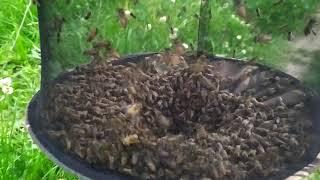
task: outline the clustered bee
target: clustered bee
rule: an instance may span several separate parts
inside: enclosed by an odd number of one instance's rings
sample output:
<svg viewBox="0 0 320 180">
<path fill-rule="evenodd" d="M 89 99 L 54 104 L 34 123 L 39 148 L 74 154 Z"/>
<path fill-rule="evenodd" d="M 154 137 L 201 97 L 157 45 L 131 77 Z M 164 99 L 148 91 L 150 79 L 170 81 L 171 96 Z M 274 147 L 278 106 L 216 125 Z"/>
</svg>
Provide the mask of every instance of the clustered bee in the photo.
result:
<svg viewBox="0 0 320 180">
<path fill-rule="evenodd" d="M 89 163 L 98 166 L 145 179 L 244 179 L 258 177 L 267 177 L 276 173 L 281 169 L 286 168 L 285 163 L 294 159 L 298 160 L 304 157 L 309 144 L 307 129 L 313 126 L 303 112 L 308 95 L 304 91 L 299 89 L 289 80 L 273 71 L 261 70 L 252 64 L 245 64 L 232 73 L 225 68 L 230 66 L 234 71 L 234 65 L 224 61 L 210 62 L 205 55 L 197 57 L 183 55 L 179 42 L 176 42 L 174 50 L 160 54 L 150 56 L 138 64 L 130 63 L 116 66 L 109 61 L 101 61 L 77 67 L 74 71 L 64 75 L 63 80 L 51 85 L 49 92 L 49 103 L 44 106 L 47 119 L 44 129 L 52 140 L 56 142 L 68 152 L 75 155 Z M 93 47 L 100 48 L 109 47 L 108 43 L 97 43 Z M 170 57 L 174 53 L 180 60 L 171 62 Z M 154 70 L 161 67 L 167 70 L 161 71 Z M 192 63 L 187 63 L 190 59 L 194 59 Z"/>
</svg>

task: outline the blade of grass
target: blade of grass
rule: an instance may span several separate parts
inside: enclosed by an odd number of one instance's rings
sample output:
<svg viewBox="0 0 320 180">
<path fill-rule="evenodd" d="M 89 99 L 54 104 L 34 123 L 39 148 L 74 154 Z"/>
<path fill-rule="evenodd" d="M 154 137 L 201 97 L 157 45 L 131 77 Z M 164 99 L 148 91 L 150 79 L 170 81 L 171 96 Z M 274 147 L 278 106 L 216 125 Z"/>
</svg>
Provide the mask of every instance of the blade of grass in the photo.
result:
<svg viewBox="0 0 320 180">
<path fill-rule="evenodd" d="M 27 15 L 30 10 L 30 8 L 32 4 L 32 0 L 29 0 L 28 4 L 27 5 L 22 19 L 18 29 L 16 33 L 16 35 L 12 46 L 11 49 L 12 50 L 14 49 L 17 41 L 20 35 L 20 33 L 25 22 Z"/>
</svg>

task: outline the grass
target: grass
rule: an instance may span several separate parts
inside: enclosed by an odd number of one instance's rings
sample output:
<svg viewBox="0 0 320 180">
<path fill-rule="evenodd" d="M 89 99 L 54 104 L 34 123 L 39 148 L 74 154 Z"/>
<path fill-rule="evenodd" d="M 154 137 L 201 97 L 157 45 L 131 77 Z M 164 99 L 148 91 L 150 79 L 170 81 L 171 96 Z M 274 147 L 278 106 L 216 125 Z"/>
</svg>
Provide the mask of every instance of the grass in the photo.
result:
<svg viewBox="0 0 320 180">
<path fill-rule="evenodd" d="M 4 94 L 0 90 L 0 179 L 77 179 L 74 176 L 60 169 L 47 159 L 32 141 L 24 128 L 25 113 L 27 104 L 35 93 L 39 90 L 40 82 L 40 66 L 38 20 L 35 6 L 29 6 L 30 0 L 0 0 L 0 79 L 10 77 L 13 81 L 12 86 L 14 90 L 13 94 Z M 160 0 L 149 1 L 145 0 L 140 4 L 134 6 L 126 1 L 114 1 L 107 6 L 103 4 L 87 4 L 82 0 L 70 2 L 84 3 L 78 8 L 71 4 L 72 10 L 67 6 L 56 6 L 67 20 L 62 33 L 63 43 L 57 44 L 53 40 L 51 46 L 59 69 L 52 68 L 53 73 L 58 73 L 62 70 L 72 67 L 77 64 L 85 62 L 87 58 L 81 55 L 83 50 L 90 47 L 90 43 L 85 43 L 86 36 L 92 27 L 97 27 L 101 30 L 99 34 L 102 39 L 109 39 L 121 54 L 126 54 L 161 50 L 170 45 L 170 27 L 179 28 L 178 36 L 183 42 L 195 45 L 196 35 L 195 27 L 198 21 L 193 17 L 199 8 L 199 4 L 194 1 L 178 1 L 174 4 L 170 1 L 162 1 L 161 6 L 155 6 Z M 261 28 L 267 32 L 274 35 L 273 40 L 270 44 L 257 44 L 253 42 L 256 27 L 247 25 L 233 14 L 232 5 L 230 1 L 217 0 L 213 5 L 213 19 L 210 31 L 210 40 L 212 48 L 215 53 L 230 56 L 236 51 L 236 57 L 243 58 L 259 57 L 257 61 L 280 68 L 283 63 L 281 54 L 286 50 L 286 42 L 283 34 L 278 34 L 271 29 Z M 130 20 L 128 29 L 120 28 L 114 9 L 117 7 L 128 8 L 137 15 L 137 20 Z M 84 21 L 83 17 L 89 10 L 96 8 L 92 16 L 98 16 L 89 21 Z M 265 8 L 266 4 L 253 3 L 255 0 L 250 0 L 249 6 L 251 14 L 258 5 Z M 171 17 L 169 22 L 164 23 L 158 22 L 161 16 Z M 290 28 L 296 28 L 302 24 L 302 20 L 293 16 L 296 26 Z M 256 19 L 257 24 L 269 25 L 263 21 L 270 23 L 267 19 Z M 146 30 L 147 23 L 152 25 L 152 30 Z M 185 6 L 187 11 L 181 14 L 180 9 Z M 311 77 L 312 82 L 316 84 L 319 79 Z M 319 179 L 319 174 L 314 174 L 313 179 Z M 277 12 L 269 12 L 270 18 Z M 294 15 L 298 16 L 300 12 L 295 11 Z M 275 25 L 282 24 L 276 20 Z M 179 13 L 181 18 L 175 18 Z M 311 5 L 316 1 L 310 1 Z M 310 5 L 306 8 L 314 7 Z"/>
<path fill-rule="evenodd" d="M 28 11 L 27 8 L 28 2 L 21 0 L 1 0 L 0 15 L 0 78 L 9 77 L 14 81 L 12 85 L 14 90 L 13 94 L 9 95 L 0 92 L 0 174 L 0 179 L 74 179 L 74 177 L 56 167 L 51 161 L 47 159 L 33 143 L 24 128 L 24 124 L 26 107 L 32 96 L 39 88 L 40 73 L 39 40 L 38 25 L 35 7 L 31 7 Z M 25 21 L 22 25 L 20 31 L 19 30 L 24 14 L 26 15 Z"/>
<path fill-rule="evenodd" d="M 196 48 L 197 44 L 197 35 L 198 19 L 194 16 L 199 13 L 200 5 L 200 1 L 177 1 L 174 3 L 171 1 L 152 0 L 154 1 L 140 0 L 139 4 L 135 5 L 127 0 L 117 1 L 106 3 L 101 3 L 104 1 L 92 1 L 81 0 L 77 1 L 71 1 L 68 5 L 63 1 L 51 1 L 46 4 L 47 9 L 45 10 L 48 24 L 53 24 L 63 17 L 65 19 L 60 33 L 60 38 L 58 38 L 58 28 L 54 29 L 48 28 L 52 36 L 50 38 L 50 50 L 52 55 L 48 73 L 52 79 L 62 71 L 83 63 L 88 61 L 88 57 L 84 56 L 82 52 L 91 47 L 90 43 L 86 42 L 87 36 L 94 28 L 98 28 L 98 38 L 111 41 L 113 45 L 122 55 L 135 53 L 150 52 L 157 52 L 169 47 L 171 42 L 170 37 L 171 32 L 170 28 L 176 28 L 179 30 L 177 35 L 180 40 Z M 214 53 L 229 56 L 235 56 L 239 58 L 243 58 L 258 57 L 259 62 L 275 66 L 279 66 L 284 63 L 281 52 L 286 51 L 285 40 L 280 36 L 274 36 L 272 44 L 260 44 L 254 42 L 254 38 L 257 33 L 251 33 L 257 30 L 253 25 L 247 24 L 235 15 L 231 1 L 218 0 L 211 3 L 213 17 L 210 22 L 209 33 L 210 48 Z M 118 21 L 117 10 L 118 7 L 127 8 L 136 16 L 136 19 L 129 19 L 128 28 L 122 28 Z M 91 18 L 87 20 L 83 19 L 88 12 L 92 13 Z M 164 22 L 159 21 L 161 17 L 166 17 L 168 21 Z M 153 28 L 150 30 L 145 29 L 149 23 Z"/>
<path fill-rule="evenodd" d="M 316 171 L 318 172 L 313 174 L 307 179 L 312 180 L 319 180 L 320 178 L 320 171 Z"/>
</svg>

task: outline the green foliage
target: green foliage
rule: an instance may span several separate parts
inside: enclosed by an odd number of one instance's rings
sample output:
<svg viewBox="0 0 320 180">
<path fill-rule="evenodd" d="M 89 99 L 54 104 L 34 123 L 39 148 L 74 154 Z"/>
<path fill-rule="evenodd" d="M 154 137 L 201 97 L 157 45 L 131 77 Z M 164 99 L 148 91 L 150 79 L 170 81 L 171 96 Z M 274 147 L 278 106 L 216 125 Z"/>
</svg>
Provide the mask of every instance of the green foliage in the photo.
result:
<svg viewBox="0 0 320 180">
<path fill-rule="evenodd" d="M 111 1 L 111 2 L 87 0 L 80 0 L 66 3 L 68 1 L 48 1 L 45 5 L 46 21 L 52 36 L 49 40 L 52 57 L 50 72 L 52 78 L 62 71 L 83 63 L 88 62 L 89 58 L 83 55 L 84 50 L 90 48 L 91 44 L 86 42 L 86 39 L 91 30 L 96 27 L 98 28 L 98 38 L 112 41 L 113 46 L 123 55 L 135 53 L 152 52 L 158 52 L 170 46 L 170 27 L 179 29 L 178 36 L 182 41 L 196 48 L 197 44 L 198 22 L 197 13 L 199 16 L 200 4 L 200 0 L 196 1 L 192 0 L 180 1 L 175 2 L 158 0 L 140 0 L 138 4 L 134 4 L 133 1 Z M 317 4 L 316 0 L 302 1 L 304 0 L 284 1 L 280 3 L 265 1 L 246 0 L 246 6 L 248 9 L 248 16 L 247 21 L 242 20 L 234 14 L 234 9 L 232 0 L 218 0 L 212 2 L 212 19 L 210 23 L 209 37 L 211 44 L 212 53 L 227 56 L 247 59 L 256 58 L 259 62 L 278 67 L 285 63 L 281 52 L 286 51 L 286 41 L 284 38 L 289 31 L 301 31 L 303 28 L 304 21 L 311 13 L 315 9 Z M 117 13 L 117 8 L 122 8 L 130 10 L 137 18 L 129 20 L 128 27 L 124 28 L 121 27 Z M 254 41 L 255 37 L 261 32 L 273 35 L 273 43 L 267 44 L 259 44 Z M 62 27 L 60 42 L 56 33 L 61 30 L 51 28 L 57 17 L 66 19 Z M 83 18 L 89 11 L 92 14 L 89 20 Z M 260 18 L 255 14 L 257 7 L 261 12 Z M 161 17 L 166 17 L 168 21 L 164 22 L 159 21 Z M 151 31 L 147 29 L 149 23 L 152 27 Z"/>
<path fill-rule="evenodd" d="M 247 6 L 249 10 L 249 13 L 251 17 L 251 20 L 255 22 L 256 26 L 256 31 L 260 31 L 265 33 L 280 34 L 287 35 L 288 31 L 299 33 L 303 32 L 303 28 L 305 21 L 307 21 L 315 10 L 319 7 L 319 0 L 277 0 L 273 1 L 253 0 L 247 0 Z M 261 16 L 257 18 L 256 11 L 259 7 L 261 14 Z"/>
<path fill-rule="evenodd" d="M 61 70 L 65 70 L 73 67 L 76 65 L 88 62 L 88 57 L 83 55 L 84 51 L 92 46 L 86 40 L 88 35 L 92 29 L 98 28 L 98 38 L 111 41 L 114 47 L 123 55 L 128 54 L 148 52 L 157 52 L 165 48 L 169 47 L 170 41 L 169 36 L 171 27 L 175 28 L 179 28 L 179 33 L 181 39 L 185 42 L 191 43 L 196 41 L 197 37 L 197 26 L 198 20 L 192 16 L 199 11 L 199 1 L 181 1 L 174 3 L 170 1 L 152 0 L 154 1 L 142 0 L 136 5 L 122 1 L 115 2 L 79 0 L 66 5 L 65 1 L 51 1 L 46 4 L 47 10 L 45 10 L 49 23 L 54 23 L 56 17 L 64 17 L 66 21 L 63 25 L 60 42 L 57 41 L 57 29 L 52 29 L 51 33 L 53 34 L 50 39 L 50 49 L 52 52 L 52 57 L 55 61 L 51 69 L 55 77 Z M 137 17 L 136 19 L 130 18 L 127 29 L 120 26 L 117 8 L 128 8 Z M 85 20 L 84 17 L 88 12 L 92 13 L 90 20 Z M 178 16 L 182 7 L 186 7 L 186 12 Z M 167 17 L 167 22 L 161 22 L 160 17 Z M 152 25 L 150 30 L 147 29 L 148 24 Z"/>
<path fill-rule="evenodd" d="M 319 180 L 320 178 L 320 171 L 317 171 L 318 172 L 313 174 L 309 177 L 304 179 L 307 180 Z"/>
</svg>

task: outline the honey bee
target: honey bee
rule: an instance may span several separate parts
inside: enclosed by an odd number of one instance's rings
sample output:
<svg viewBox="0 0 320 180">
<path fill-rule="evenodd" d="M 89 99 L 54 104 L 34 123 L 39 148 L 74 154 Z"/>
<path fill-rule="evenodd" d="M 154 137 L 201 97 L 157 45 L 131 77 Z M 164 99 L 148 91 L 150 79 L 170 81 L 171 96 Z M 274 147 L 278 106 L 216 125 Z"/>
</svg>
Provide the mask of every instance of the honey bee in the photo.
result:
<svg viewBox="0 0 320 180">
<path fill-rule="evenodd" d="M 128 160 L 128 155 L 126 153 L 122 153 L 121 160 L 120 161 L 122 166 L 125 166 L 127 164 Z"/>
<path fill-rule="evenodd" d="M 243 5 L 241 5 L 237 7 L 237 15 L 243 19 L 246 19 L 247 18 L 246 7 Z"/>
<path fill-rule="evenodd" d="M 222 175 L 228 174 L 227 173 L 227 171 L 223 161 L 218 161 L 218 168 Z"/>
<path fill-rule="evenodd" d="M 63 25 L 65 22 L 66 21 L 64 17 L 60 17 L 56 16 L 55 18 L 54 16 L 53 23 L 53 28 L 57 33 L 57 42 L 60 42 L 61 38 L 61 33 L 63 26 Z"/>
<path fill-rule="evenodd" d="M 40 5 L 40 4 L 39 0 L 32 0 L 33 4 L 39 7 Z"/>
<path fill-rule="evenodd" d="M 123 28 L 126 28 L 128 24 L 129 20 L 129 17 L 136 18 L 136 16 L 131 12 L 122 8 L 119 8 L 118 11 L 118 16 L 120 24 Z"/>
<path fill-rule="evenodd" d="M 289 139 L 290 144 L 295 145 L 293 146 L 298 146 L 299 144 L 299 143 L 296 139 L 295 137 L 290 137 L 290 141 Z"/>
<path fill-rule="evenodd" d="M 92 29 L 89 33 L 87 37 L 87 42 L 91 42 L 97 35 L 98 34 L 98 30 L 96 27 Z"/>
<path fill-rule="evenodd" d="M 258 152 L 264 154 L 265 152 L 265 150 L 263 146 L 259 144 L 258 147 Z"/>
<path fill-rule="evenodd" d="M 165 52 L 164 52 L 162 57 L 161 58 L 163 62 L 167 65 L 171 66 L 180 65 L 186 65 L 186 63 L 183 57 L 182 56 L 184 55 L 185 51 L 185 49 L 183 45 L 178 39 L 174 39 L 173 42 L 173 48 L 171 49 L 165 49 Z"/>
<path fill-rule="evenodd" d="M 264 34 L 260 34 L 255 37 L 255 42 L 258 43 L 270 43 L 272 40 L 272 36 L 270 35 Z"/>
<path fill-rule="evenodd" d="M 139 159 L 139 154 L 137 153 L 133 153 L 131 159 L 131 163 L 132 165 L 136 165 Z"/>
<path fill-rule="evenodd" d="M 240 157 L 241 150 L 241 146 L 239 145 L 238 144 L 234 150 L 234 154 L 238 157 Z"/>
<path fill-rule="evenodd" d="M 85 20 L 88 20 L 91 16 L 92 14 L 90 10 L 84 17 Z"/>
<path fill-rule="evenodd" d="M 93 49 L 94 49 L 98 52 L 103 49 L 104 49 L 106 54 L 106 55 L 104 56 L 109 57 L 113 59 L 118 59 L 120 58 L 120 54 L 115 50 L 117 49 L 112 48 L 111 43 L 110 41 L 101 41 L 93 43 Z"/>
<path fill-rule="evenodd" d="M 85 55 L 89 56 L 93 56 L 94 57 L 98 55 L 100 53 L 95 49 L 90 49 L 86 50 L 82 53 Z"/>
<path fill-rule="evenodd" d="M 65 145 L 67 150 L 70 150 L 72 145 L 71 140 L 67 137 L 65 137 L 64 140 Z"/>
<path fill-rule="evenodd" d="M 307 24 L 304 29 L 304 33 L 306 37 L 307 36 L 311 34 L 312 32 L 315 36 L 316 34 L 316 33 L 313 29 L 317 22 L 314 18 L 311 18 Z"/>
<path fill-rule="evenodd" d="M 177 55 L 181 56 L 184 55 L 186 50 L 181 41 L 177 39 L 175 39 L 174 42 L 174 51 Z"/>
<path fill-rule="evenodd" d="M 305 106 L 303 102 L 300 103 L 295 105 L 294 108 L 295 109 L 303 109 Z"/>
<path fill-rule="evenodd" d="M 152 160 L 150 159 L 152 158 L 147 157 L 144 159 L 146 164 L 151 171 L 154 172 L 156 171 L 156 166 Z"/>
<path fill-rule="evenodd" d="M 111 58 L 118 59 L 120 58 L 120 54 L 118 53 L 116 49 L 112 48 L 109 49 L 109 54 Z"/>
<path fill-rule="evenodd" d="M 111 43 L 108 41 L 101 41 L 93 43 L 93 48 L 98 49 L 109 49 L 111 47 Z"/>
<path fill-rule="evenodd" d="M 142 108 L 142 105 L 140 104 L 134 104 L 132 105 L 127 108 L 127 113 L 126 111 L 127 115 L 128 115 L 132 117 L 133 117 L 139 114 Z"/>
<path fill-rule="evenodd" d="M 259 170 L 262 170 L 263 168 L 263 167 L 259 161 L 257 160 L 256 159 L 254 163 L 255 165 L 253 166 Z"/>
<path fill-rule="evenodd" d="M 128 168 L 123 168 L 122 171 L 127 174 L 132 174 L 133 172 L 133 170 Z"/>
<path fill-rule="evenodd" d="M 219 174 L 216 167 L 212 167 L 211 172 L 212 176 L 216 179 L 220 178 L 219 177 Z"/>
<path fill-rule="evenodd" d="M 127 146 L 128 146 L 139 143 L 139 141 L 140 143 L 139 138 L 137 134 L 132 134 L 134 135 L 129 135 L 122 139 L 122 143 Z"/>
<path fill-rule="evenodd" d="M 128 24 L 128 19 L 125 14 L 124 9 L 120 9 L 118 10 L 118 14 L 120 25 L 124 28 L 126 28 Z"/>
<path fill-rule="evenodd" d="M 287 39 L 288 37 L 288 41 L 292 41 L 294 37 L 293 32 L 289 31 L 288 34 L 288 35 Z"/>
<path fill-rule="evenodd" d="M 186 14 L 187 9 L 186 6 L 183 6 L 181 9 L 181 10 L 178 15 L 178 17 L 182 17 L 185 13 Z"/>
<path fill-rule="evenodd" d="M 236 14 L 241 18 L 245 20 L 246 20 L 247 16 L 247 13 L 245 5 L 243 1 L 244 0 L 234 0 L 234 2 L 236 10 Z"/>
<path fill-rule="evenodd" d="M 274 3 L 272 6 L 277 6 L 284 2 L 284 0 L 279 0 L 279 1 Z"/>
<path fill-rule="evenodd" d="M 139 0 L 132 0 L 134 5 L 137 5 L 139 2 Z"/>
<path fill-rule="evenodd" d="M 258 17 L 261 17 L 261 12 L 260 8 L 256 8 L 256 13 Z"/>
<path fill-rule="evenodd" d="M 165 128 L 169 128 L 171 126 L 172 122 L 166 117 L 162 115 L 161 114 L 158 118 L 158 122 L 161 127 Z"/>
<path fill-rule="evenodd" d="M 235 58 L 236 56 L 236 50 L 234 48 L 232 57 Z"/>
<path fill-rule="evenodd" d="M 196 74 L 199 73 L 203 72 L 207 66 L 209 62 L 209 61 L 206 55 L 203 54 L 199 56 L 194 64 L 190 64 L 189 68 L 192 72 Z"/>
</svg>

